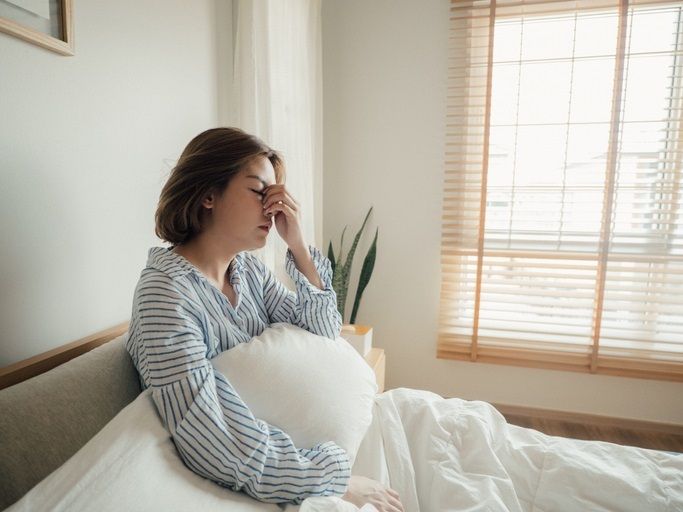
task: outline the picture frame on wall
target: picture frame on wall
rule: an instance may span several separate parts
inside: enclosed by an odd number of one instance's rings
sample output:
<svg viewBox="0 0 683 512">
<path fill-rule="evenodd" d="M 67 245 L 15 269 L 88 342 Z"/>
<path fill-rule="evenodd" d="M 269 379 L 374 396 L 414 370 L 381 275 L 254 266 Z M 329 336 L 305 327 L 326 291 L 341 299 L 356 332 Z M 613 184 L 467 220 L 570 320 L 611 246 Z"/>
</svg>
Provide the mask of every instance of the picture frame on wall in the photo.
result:
<svg viewBox="0 0 683 512">
<path fill-rule="evenodd" d="M 73 16 L 73 9 L 72 0 L 0 0 L 0 31 L 41 47 L 63 55 L 74 55 Z"/>
</svg>

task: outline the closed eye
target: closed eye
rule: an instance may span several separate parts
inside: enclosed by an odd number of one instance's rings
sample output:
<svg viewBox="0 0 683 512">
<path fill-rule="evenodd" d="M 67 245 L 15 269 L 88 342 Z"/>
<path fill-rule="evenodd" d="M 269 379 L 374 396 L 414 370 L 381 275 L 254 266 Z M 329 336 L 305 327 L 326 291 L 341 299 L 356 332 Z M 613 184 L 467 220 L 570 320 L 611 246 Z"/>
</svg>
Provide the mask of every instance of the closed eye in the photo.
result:
<svg viewBox="0 0 683 512">
<path fill-rule="evenodd" d="M 262 197 L 264 196 L 264 191 L 257 190 L 251 189 L 251 190 L 257 194 Z"/>
</svg>

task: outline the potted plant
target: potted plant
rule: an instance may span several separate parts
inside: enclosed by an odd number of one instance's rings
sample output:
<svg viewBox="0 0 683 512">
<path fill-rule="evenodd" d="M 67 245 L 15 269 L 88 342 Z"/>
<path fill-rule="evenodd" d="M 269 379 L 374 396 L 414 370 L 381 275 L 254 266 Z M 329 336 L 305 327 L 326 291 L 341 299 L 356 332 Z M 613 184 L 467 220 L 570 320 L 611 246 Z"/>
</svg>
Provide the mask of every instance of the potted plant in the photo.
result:
<svg viewBox="0 0 683 512">
<path fill-rule="evenodd" d="M 342 329 L 342 336 L 353 345 L 364 356 L 371 347 L 372 329 L 367 326 L 356 325 L 355 321 L 363 293 L 369 282 L 373 272 L 376 256 L 378 233 L 377 227 L 373 241 L 363 261 L 352 309 L 349 324 L 345 324 Z M 337 306 L 343 322 L 345 319 L 345 309 L 349 288 L 352 265 L 358 244 L 373 208 L 370 207 L 360 229 L 355 236 L 345 260 L 343 255 L 344 236 L 347 226 L 342 231 L 340 247 L 337 259 L 335 255 L 331 240 L 328 247 L 328 259 L 330 260 L 333 273 L 332 285 L 337 297 Z"/>
</svg>

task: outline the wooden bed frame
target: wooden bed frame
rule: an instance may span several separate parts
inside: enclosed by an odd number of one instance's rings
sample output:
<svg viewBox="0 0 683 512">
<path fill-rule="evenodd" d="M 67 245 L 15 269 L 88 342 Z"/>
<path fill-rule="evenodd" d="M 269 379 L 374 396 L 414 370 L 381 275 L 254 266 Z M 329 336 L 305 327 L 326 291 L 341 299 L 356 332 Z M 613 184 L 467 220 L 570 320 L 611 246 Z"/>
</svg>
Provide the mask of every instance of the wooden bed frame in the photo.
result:
<svg viewBox="0 0 683 512">
<path fill-rule="evenodd" d="M 43 373 L 120 336 L 127 331 L 129 322 L 125 322 L 83 338 L 10 365 L 0 369 L 0 390 Z"/>
</svg>

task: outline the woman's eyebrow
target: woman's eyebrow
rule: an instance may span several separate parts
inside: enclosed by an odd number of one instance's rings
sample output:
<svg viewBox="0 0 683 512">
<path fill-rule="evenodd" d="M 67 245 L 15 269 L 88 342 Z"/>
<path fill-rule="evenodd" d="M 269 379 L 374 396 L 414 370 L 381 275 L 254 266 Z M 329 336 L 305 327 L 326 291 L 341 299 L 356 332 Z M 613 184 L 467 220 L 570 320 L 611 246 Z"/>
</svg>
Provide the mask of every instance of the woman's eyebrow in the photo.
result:
<svg viewBox="0 0 683 512">
<path fill-rule="evenodd" d="M 264 188 L 266 188 L 269 186 L 265 180 L 264 180 L 260 177 L 256 175 L 248 175 L 245 177 L 252 178 L 259 180 L 262 183 Z"/>
</svg>

